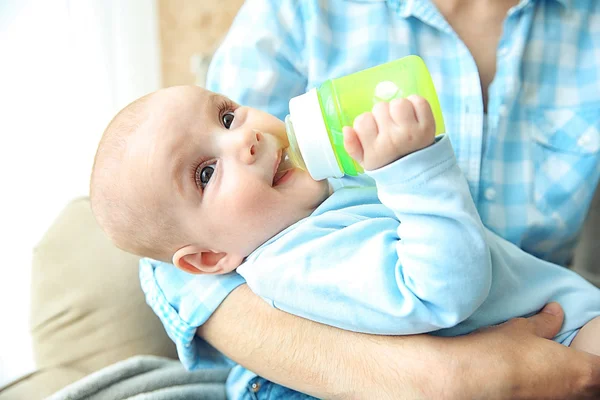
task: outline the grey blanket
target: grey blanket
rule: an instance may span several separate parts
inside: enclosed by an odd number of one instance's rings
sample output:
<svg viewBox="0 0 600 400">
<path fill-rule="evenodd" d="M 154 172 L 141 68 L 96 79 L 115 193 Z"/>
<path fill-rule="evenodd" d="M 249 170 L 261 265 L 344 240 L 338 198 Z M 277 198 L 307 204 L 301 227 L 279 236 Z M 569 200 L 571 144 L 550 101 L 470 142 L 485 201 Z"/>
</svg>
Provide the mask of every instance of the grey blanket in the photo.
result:
<svg viewBox="0 0 600 400">
<path fill-rule="evenodd" d="M 178 361 L 154 356 L 135 356 L 102 369 L 68 386 L 51 396 L 48 400 L 120 400 L 124 399 L 145 400 L 218 400 L 226 398 L 224 385 L 229 369 L 215 369 L 199 370 L 191 372 L 185 370 Z"/>
</svg>

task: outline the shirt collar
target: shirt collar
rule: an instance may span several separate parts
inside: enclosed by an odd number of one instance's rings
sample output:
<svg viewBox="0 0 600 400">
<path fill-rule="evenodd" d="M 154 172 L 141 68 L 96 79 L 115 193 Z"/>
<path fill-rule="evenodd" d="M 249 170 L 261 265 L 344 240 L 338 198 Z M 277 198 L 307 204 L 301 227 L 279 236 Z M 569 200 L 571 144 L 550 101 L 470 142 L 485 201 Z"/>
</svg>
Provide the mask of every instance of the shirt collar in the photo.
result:
<svg viewBox="0 0 600 400">
<path fill-rule="evenodd" d="M 412 8 L 415 2 L 422 1 L 424 0 L 346 0 L 346 1 L 367 3 L 372 2 L 372 3 L 383 2 L 387 1 L 388 3 L 396 5 L 401 16 L 406 17 L 410 16 Z M 555 1 L 561 4 L 566 8 L 570 8 L 574 5 L 574 0 L 545 0 L 548 1 Z M 522 7 L 532 2 L 542 0 L 521 0 L 517 6 L 518 7 Z"/>
<path fill-rule="evenodd" d="M 569 8 L 573 6 L 574 0 L 544 0 L 546 1 L 552 1 L 557 2 L 566 8 Z M 520 0 L 516 7 L 518 8 L 522 8 L 531 3 L 539 2 L 540 1 L 544 1 L 542 0 Z"/>
<path fill-rule="evenodd" d="M 572 7 L 574 4 L 574 0 L 554 0 L 556 1 L 563 5 L 566 8 L 572 8 Z"/>
</svg>

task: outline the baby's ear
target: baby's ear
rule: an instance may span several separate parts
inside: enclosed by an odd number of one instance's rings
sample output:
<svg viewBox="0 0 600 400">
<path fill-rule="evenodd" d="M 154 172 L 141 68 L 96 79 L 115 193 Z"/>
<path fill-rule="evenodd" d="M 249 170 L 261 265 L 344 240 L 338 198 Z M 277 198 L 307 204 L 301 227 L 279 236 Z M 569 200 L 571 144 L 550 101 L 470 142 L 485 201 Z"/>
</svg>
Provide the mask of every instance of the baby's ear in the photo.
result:
<svg viewBox="0 0 600 400">
<path fill-rule="evenodd" d="M 243 257 L 237 256 L 232 254 L 203 249 L 194 245 L 188 245 L 177 251 L 173 257 L 173 264 L 180 269 L 191 274 L 224 274 L 232 271 L 240 265 L 243 261 Z"/>
</svg>

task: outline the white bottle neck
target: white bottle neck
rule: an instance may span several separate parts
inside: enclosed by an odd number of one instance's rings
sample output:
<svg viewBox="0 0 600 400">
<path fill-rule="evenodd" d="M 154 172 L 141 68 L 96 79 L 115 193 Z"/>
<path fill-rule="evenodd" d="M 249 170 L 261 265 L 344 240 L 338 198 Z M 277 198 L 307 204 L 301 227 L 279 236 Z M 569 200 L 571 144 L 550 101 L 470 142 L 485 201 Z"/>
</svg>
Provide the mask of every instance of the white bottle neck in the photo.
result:
<svg viewBox="0 0 600 400">
<path fill-rule="evenodd" d="M 340 178 L 344 175 L 338 164 L 323 117 L 316 87 L 306 93 L 295 97 L 290 100 L 289 105 L 290 113 L 289 118 L 288 140 L 291 132 L 300 152 L 308 171 L 314 180 L 320 180 L 331 177 L 336 178 Z"/>
</svg>

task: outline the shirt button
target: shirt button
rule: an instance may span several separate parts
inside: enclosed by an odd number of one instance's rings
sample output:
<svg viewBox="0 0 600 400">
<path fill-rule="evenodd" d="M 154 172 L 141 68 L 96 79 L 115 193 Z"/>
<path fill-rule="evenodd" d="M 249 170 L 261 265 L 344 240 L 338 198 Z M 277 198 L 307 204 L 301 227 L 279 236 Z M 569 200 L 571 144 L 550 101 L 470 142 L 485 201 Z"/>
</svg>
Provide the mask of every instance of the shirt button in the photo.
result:
<svg viewBox="0 0 600 400">
<path fill-rule="evenodd" d="M 500 116 L 505 117 L 508 115 L 508 107 L 507 109 L 506 105 L 500 105 L 499 110 L 499 112 Z"/>
<path fill-rule="evenodd" d="M 484 193 L 485 198 L 489 201 L 493 201 L 496 197 L 496 193 L 495 189 L 491 188 L 487 188 Z"/>
<path fill-rule="evenodd" d="M 579 138 L 577 142 L 578 146 L 584 149 L 584 150 L 593 151 L 597 151 L 600 146 L 600 135 L 597 134 L 595 135 L 588 133 L 586 133 Z"/>
<path fill-rule="evenodd" d="M 256 382 L 251 384 L 251 389 L 253 393 L 257 393 L 260 389 L 260 383 L 256 383 Z"/>
</svg>

